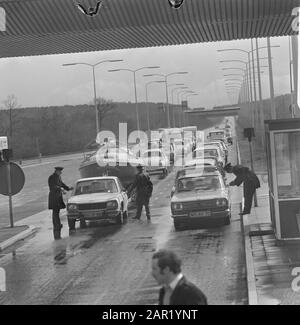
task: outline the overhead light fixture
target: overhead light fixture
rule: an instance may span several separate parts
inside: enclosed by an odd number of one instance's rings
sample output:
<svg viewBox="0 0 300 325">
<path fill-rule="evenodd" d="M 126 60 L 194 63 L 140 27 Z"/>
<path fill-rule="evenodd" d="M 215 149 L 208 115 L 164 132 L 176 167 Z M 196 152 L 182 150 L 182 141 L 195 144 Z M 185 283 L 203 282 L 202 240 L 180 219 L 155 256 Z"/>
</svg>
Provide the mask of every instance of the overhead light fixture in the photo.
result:
<svg viewBox="0 0 300 325">
<path fill-rule="evenodd" d="M 103 1 L 97 1 L 96 7 L 89 7 L 88 11 L 82 4 L 77 3 L 76 5 L 79 10 L 84 14 L 88 16 L 92 17 L 96 15 L 100 12 L 100 8 L 102 7 Z"/>
<path fill-rule="evenodd" d="M 179 9 L 183 3 L 185 1 L 183 0 L 168 0 L 170 6 L 174 9 Z"/>
</svg>

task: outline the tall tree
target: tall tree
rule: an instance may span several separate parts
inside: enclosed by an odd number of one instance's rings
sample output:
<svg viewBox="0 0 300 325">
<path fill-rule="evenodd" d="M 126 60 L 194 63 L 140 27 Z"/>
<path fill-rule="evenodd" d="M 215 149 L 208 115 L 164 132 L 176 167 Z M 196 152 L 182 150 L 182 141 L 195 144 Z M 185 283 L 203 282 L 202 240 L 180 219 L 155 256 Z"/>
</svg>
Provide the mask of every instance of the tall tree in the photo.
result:
<svg viewBox="0 0 300 325">
<path fill-rule="evenodd" d="M 2 124 L 2 132 L 3 132 L 9 136 L 9 145 L 11 146 L 12 139 L 13 135 L 13 124 L 18 113 L 13 110 L 19 107 L 17 98 L 14 94 L 10 94 L 3 102 L 3 107 L 5 111 L 4 116 L 4 123 L 0 123 Z"/>
<path fill-rule="evenodd" d="M 101 127 L 103 124 L 103 120 L 107 117 L 113 112 L 116 107 L 115 102 L 114 104 L 112 100 L 108 100 L 104 98 L 100 97 L 99 96 L 96 100 L 98 113 L 99 121 L 99 127 L 101 131 Z"/>
</svg>

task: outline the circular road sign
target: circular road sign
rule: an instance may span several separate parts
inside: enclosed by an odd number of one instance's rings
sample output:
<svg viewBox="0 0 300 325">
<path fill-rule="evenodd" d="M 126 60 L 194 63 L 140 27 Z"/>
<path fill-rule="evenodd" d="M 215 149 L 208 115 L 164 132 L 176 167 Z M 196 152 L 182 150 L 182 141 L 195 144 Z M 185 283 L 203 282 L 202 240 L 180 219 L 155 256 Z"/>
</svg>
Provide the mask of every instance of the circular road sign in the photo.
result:
<svg viewBox="0 0 300 325">
<path fill-rule="evenodd" d="M 11 195 L 15 195 L 21 191 L 25 183 L 25 176 L 23 171 L 21 167 L 15 163 L 9 161 L 11 173 Z M 8 186 L 8 163 L 6 162 L 0 162 L 0 194 L 6 195 L 7 196 L 9 195 Z"/>
</svg>

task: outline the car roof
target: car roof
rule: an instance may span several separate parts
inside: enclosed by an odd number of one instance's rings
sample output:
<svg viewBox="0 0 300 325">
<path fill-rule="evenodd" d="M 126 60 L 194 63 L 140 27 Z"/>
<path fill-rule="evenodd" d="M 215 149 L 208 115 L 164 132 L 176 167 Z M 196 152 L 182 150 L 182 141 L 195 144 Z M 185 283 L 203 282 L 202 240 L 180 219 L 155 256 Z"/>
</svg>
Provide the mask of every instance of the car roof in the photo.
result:
<svg viewBox="0 0 300 325">
<path fill-rule="evenodd" d="M 95 177 L 83 178 L 79 179 L 75 182 L 85 181 L 96 180 L 107 179 L 118 180 L 118 177 L 114 176 L 97 176 L 99 177 Z"/>
</svg>

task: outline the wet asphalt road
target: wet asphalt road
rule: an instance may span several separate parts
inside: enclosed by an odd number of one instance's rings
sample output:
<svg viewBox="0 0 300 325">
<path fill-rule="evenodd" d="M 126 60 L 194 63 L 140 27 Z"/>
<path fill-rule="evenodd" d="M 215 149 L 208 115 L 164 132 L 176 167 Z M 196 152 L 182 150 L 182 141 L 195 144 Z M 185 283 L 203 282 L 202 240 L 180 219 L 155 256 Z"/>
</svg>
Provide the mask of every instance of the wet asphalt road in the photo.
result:
<svg viewBox="0 0 300 325">
<path fill-rule="evenodd" d="M 144 219 L 140 222 L 132 219 L 134 211 L 130 213 L 127 223 L 123 226 L 107 225 L 94 225 L 84 229 L 78 229 L 74 236 L 69 237 L 65 216 L 61 217 L 64 225 L 61 241 L 53 241 L 51 220 L 49 212 L 44 212 L 23 220 L 27 224 L 38 225 L 39 230 L 33 237 L 26 240 L 22 245 L 14 247 L 0 255 L 0 266 L 6 270 L 7 282 L 7 292 L 0 292 L 0 304 L 89 304 L 126 305 L 130 304 L 147 305 L 157 304 L 159 288 L 151 275 L 151 256 L 158 248 L 168 248 L 177 252 L 183 258 L 183 271 L 186 276 L 200 287 L 207 296 L 209 304 L 247 304 L 247 290 L 243 248 L 238 214 L 241 195 L 239 188 L 231 188 L 232 206 L 232 221 L 230 226 L 211 225 L 210 229 L 192 229 L 175 232 L 170 215 L 169 195 L 174 179 L 174 172 L 162 180 L 155 179 L 154 193 L 151 201 L 152 221 L 149 225 Z M 65 163 L 75 167 L 76 163 L 67 160 Z"/>
<path fill-rule="evenodd" d="M 68 185 L 71 186 L 75 180 L 79 178 L 80 176 L 78 169 L 83 156 L 80 152 L 79 154 L 64 155 L 48 158 L 43 158 L 41 165 L 38 160 L 34 161 L 24 161 L 21 166 L 25 175 L 25 185 L 21 192 L 14 196 L 13 197 L 13 211 L 14 221 L 17 221 L 44 210 L 47 209 L 48 191 L 48 178 L 53 171 L 55 166 L 61 166 L 65 167 L 62 177 L 64 182 Z M 9 213 L 8 198 L 0 194 L 0 227 L 4 227 L 10 224 Z"/>
</svg>

